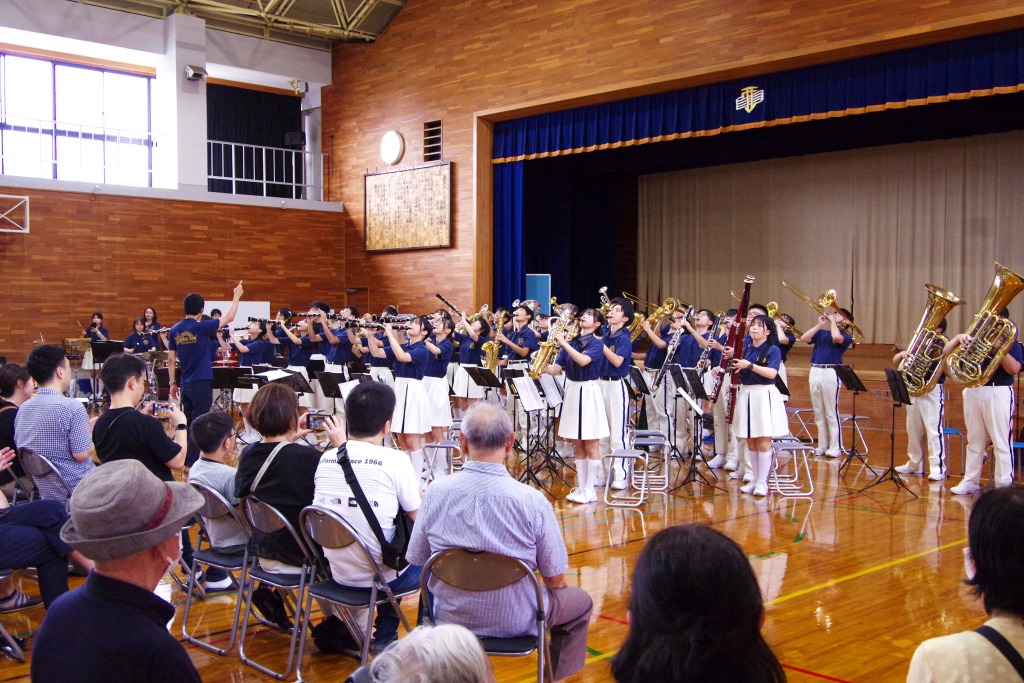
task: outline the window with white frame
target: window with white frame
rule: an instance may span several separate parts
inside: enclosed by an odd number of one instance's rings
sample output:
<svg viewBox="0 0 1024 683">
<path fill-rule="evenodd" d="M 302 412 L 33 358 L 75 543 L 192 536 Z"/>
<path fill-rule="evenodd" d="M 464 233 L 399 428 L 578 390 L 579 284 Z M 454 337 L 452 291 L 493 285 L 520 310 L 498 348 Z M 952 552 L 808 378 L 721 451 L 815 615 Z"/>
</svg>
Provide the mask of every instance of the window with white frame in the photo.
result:
<svg viewBox="0 0 1024 683">
<path fill-rule="evenodd" d="M 0 53 L 0 174 L 138 186 L 152 186 L 151 77 L 143 76 Z"/>
</svg>

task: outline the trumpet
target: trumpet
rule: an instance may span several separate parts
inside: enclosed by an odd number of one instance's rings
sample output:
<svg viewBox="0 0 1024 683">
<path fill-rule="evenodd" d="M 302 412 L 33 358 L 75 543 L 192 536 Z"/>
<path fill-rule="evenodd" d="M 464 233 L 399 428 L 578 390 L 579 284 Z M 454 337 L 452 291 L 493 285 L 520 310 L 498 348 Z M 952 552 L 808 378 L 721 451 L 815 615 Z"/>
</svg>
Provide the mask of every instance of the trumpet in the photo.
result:
<svg viewBox="0 0 1024 683">
<path fill-rule="evenodd" d="M 801 292 L 794 286 L 783 280 L 783 285 L 800 298 L 817 312 L 819 316 L 827 317 L 831 313 L 838 313 L 842 319 L 837 325 L 840 329 L 850 335 L 855 343 L 862 341 L 864 337 L 860 330 L 835 303 L 836 295 L 836 290 L 829 290 L 822 294 L 817 301 L 811 299 Z"/>
<path fill-rule="evenodd" d="M 996 262 L 996 273 L 993 283 L 980 309 L 966 333 L 971 339 L 962 344 L 947 357 L 946 362 L 949 376 L 968 387 L 982 386 L 989 381 L 1017 338 L 1017 326 L 999 313 L 1024 289 L 1024 277 Z"/>
<path fill-rule="evenodd" d="M 939 324 L 954 307 L 964 302 L 953 293 L 929 284 L 925 286 L 930 292 L 925 312 L 899 367 L 911 396 L 922 396 L 932 391 L 942 375 L 943 351 L 948 339 L 936 331 Z"/>
</svg>

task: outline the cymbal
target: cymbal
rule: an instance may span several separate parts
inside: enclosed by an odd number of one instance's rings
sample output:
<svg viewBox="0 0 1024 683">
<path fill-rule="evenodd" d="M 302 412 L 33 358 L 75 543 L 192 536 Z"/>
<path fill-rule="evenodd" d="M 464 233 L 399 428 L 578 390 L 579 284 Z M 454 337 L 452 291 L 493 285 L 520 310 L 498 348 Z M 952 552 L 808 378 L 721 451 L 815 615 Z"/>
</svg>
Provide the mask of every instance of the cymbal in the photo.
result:
<svg viewBox="0 0 1024 683">
<path fill-rule="evenodd" d="M 164 351 L 149 351 L 138 354 L 138 356 L 146 360 L 153 361 L 168 360 L 168 353 Z"/>
</svg>

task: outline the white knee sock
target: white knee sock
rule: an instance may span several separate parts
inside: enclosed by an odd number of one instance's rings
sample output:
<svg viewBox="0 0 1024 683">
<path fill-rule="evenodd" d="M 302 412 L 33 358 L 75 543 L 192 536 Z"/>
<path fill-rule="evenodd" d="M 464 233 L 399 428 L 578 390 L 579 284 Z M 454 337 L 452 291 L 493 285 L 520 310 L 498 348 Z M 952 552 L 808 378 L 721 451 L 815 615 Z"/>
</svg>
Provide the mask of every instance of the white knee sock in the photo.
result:
<svg viewBox="0 0 1024 683">
<path fill-rule="evenodd" d="M 603 467 L 602 461 L 600 460 L 587 459 L 586 462 L 588 470 L 588 474 L 587 483 L 585 488 L 589 491 L 593 491 L 598 477 L 601 475 Z"/>
<path fill-rule="evenodd" d="M 424 455 L 424 451 L 422 449 L 414 451 L 408 452 L 417 480 L 422 476 L 425 456 Z"/>
<path fill-rule="evenodd" d="M 588 459 L 575 459 L 576 473 L 576 481 L 578 489 L 583 490 L 587 488 L 589 477 Z"/>
<path fill-rule="evenodd" d="M 767 485 L 768 478 L 771 470 L 773 454 L 770 448 L 768 451 L 758 452 L 755 457 L 751 458 L 752 464 L 756 461 L 758 465 L 754 465 L 755 482 Z"/>
</svg>

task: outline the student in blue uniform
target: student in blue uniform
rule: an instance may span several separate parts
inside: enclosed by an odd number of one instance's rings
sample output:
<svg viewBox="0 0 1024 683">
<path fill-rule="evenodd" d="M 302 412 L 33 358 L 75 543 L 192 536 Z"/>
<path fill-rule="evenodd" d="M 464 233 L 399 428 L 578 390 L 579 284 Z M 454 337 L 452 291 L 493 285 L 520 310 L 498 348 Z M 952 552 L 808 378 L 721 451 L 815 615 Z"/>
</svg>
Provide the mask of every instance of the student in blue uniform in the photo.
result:
<svg viewBox="0 0 1024 683">
<path fill-rule="evenodd" d="M 547 314 L 538 313 L 536 317 L 536 323 L 535 330 L 539 342 L 544 342 L 548 341 L 550 324 L 550 318 Z"/>
<path fill-rule="evenodd" d="M 726 410 L 726 396 L 729 386 L 729 373 L 723 378 L 718 400 L 711 406 L 714 428 L 714 446 L 715 456 L 707 465 L 714 469 L 723 468 L 727 471 L 736 471 L 739 466 L 738 460 L 739 454 L 730 450 L 730 433 Z M 711 396 L 715 376 L 720 373 L 719 366 L 721 362 L 725 343 L 728 339 L 729 328 L 735 320 L 738 313 L 738 309 L 729 309 L 725 313 L 718 338 L 708 341 L 713 350 L 710 355 L 710 370 L 704 375 L 705 391 Z"/>
<path fill-rule="evenodd" d="M 951 488 L 949 493 L 961 495 L 979 492 L 987 442 L 991 440 L 995 461 L 995 484 L 998 488 L 1013 484 L 1012 446 L 1013 442 L 1012 426 L 1015 400 L 1014 391 L 1014 377 L 1019 373 L 1024 362 L 1024 348 L 1019 341 L 1015 341 L 988 382 L 981 386 L 964 388 L 963 393 L 963 407 L 968 440 L 965 474 L 961 483 Z M 944 356 L 948 356 L 962 344 L 971 342 L 969 335 L 959 334 L 949 341 L 944 350 Z M 999 315 L 1008 319 L 1008 311 L 1004 308 Z"/>
<path fill-rule="evenodd" d="M 681 337 L 675 358 L 676 364 L 686 368 L 694 368 L 699 360 L 703 351 L 707 346 L 710 335 L 709 331 L 714 319 L 714 313 L 708 309 L 701 309 L 694 314 L 694 326 L 690 325 L 689 321 L 681 321 L 687 332 Z M 682 314 L 673 313 L 674 316 Z"/>
<path fill-rule="evenodd" d="M 946 376 L 943 370 L 933 390 L 921 396 L 913 396 L 910 404 L 905 407 L 908 439 L 908 463 L 894 468 L 899 474 L 924 474 L 924 456 L 927 451 L 929 470 L 928 480 L 940 481 L 946 478 L 946 467 L 942 429 L 945 403 L 944 386 Z M 948 322 L 944 317 L 935 327 L 935 332 L 944 336 Z M 892 359 L 897 368 L 906 356 L 907 351 L 902 351 Z M 929 368 L 930 373 L 935 372 L 938 361 L 933 361 Z"/>
<path fill-rule="evenodd" d="M 437 444 L 444 440 L 447 431 L 453 423 L 447 376 L 447 369 L 454 352 L 454 345 L 451 337 L 454 332 L 454 324 L 450 318 L 438 316 L 434 321 L 433 334 L 423 342 L 430 353 L 422 382 L 427 394 L 429 409 L 432 441 Z M 435 466 L 435 476 L 447 472 L 447 467 Z M 438 453 L 438 459 L 443 459 L 443 453 Z"/>
<path fill-rule="evenodd" d="M 601 438 L 599 442 L 599 451 L 603 456 L 625 448 L 628 440 L 630 400 L 627 385 L 633 350 L 629 327 L 636 316 L 631 302 L 623 298 L 613 298 L 611 302 L 607 323 L 602 334 L 603 356 L 598 362 L 599 383 L 605 414 L 609 427 L 609 436 Z M 625 472 L 620 461 L 615 465 L 611 478 L 613 489 L 621 490 L 627 487 Z M 608 473 L 602 470 L 592 485 L 599 487 L 607 485 Z"/>
<path fill-rule="evenodd" d="M 794 318 L 788 314 L 777 314 L 775 322 L 776 326 L 776 334 L 777 344 L 780 350 L 781 358 L 779 373 L 784 383 L 788 386 L 788 374 L 786 368 L 786 362 L 788 358 L 788 354 L 795 344 L 797 339 L 791 329 L 795 324 Z M 789 396 L 783 395 L 783 400 L 788 401 Z"/>
<path fill-rule="evenodd" d="M 138 317 L 134 319 L 133 325 L 134 331 L 124 340 L 124 352 L 134 354 L 157 350 L 157 339 L 155 335 L 147 333 L 143 319 Z"/>
<path fill-rule="evenodd" d="M 482 317 L 467 326 L 460 320 L 457 327 L 461 326 L 465 333 L 456 331 L 452 337 L 459 343 L 459 368 L 456 373 L 453 384 L 454 400 L 456 408 L 460 412 L 468 409 L 469 405 L 485 396 L 485 388 L 481 387 L 471 378 L 466 370 L 467 367 L 480 367 L 483 355 L 482 345 L 490 339 L 490 326 Z"/>
<path fill-rule="evenodd" d="M 749 341 L 744 347 L 742 358 L 734 359 L 731 364 L 732 369 L 739 371 L 739 386 L 734 410 L 733 433 L 745 440 L 750 456 L 752 472 L 752 481 L 741 488 L 742 493 L 752 493 L 756 496 L 767 496 L 767 482 L 771 468 L 773 456 L 771 443 L 773 438 L 785 435 L 788 431 L 785 405 L 775 383 L 781 358 L 780 350 L 771 340 L 771 331 L 775 329 L 774 321 L 765 314 L 756 316 L 748 325 Z"/>
<path fill-rule="evenodd" d="M 532 309 L 524 304 L 520 304 L 513 313 L 512 330 L 499 331 L 494 338 L 503 344 L 499 355 L 505 359 L 508 366 L 513 367 L 529 363 L 530 355 L 538 349 L 538 342 L 536 334 L 530 326 L 534 316 Z"/>
<path fill-rule="evenodd" d="M 384 323 L 384 331 L 390 345 L 384 346 L 374 337 L 367 337 L 368 347 L 374 357 L 392 359 L 394 366 L 396 403 L 392 421 L 392 432 L 397 436 L 401 448 L 410 458 L 414 471 L 419 479 L 424 466 L 423 434 L 431 431 L 430 414 L 426 390 L 422 382 L 430 354 L 424 342 L 433 329 L 426 315 L 411 319 L 406 335 L 407 341 L 403 343 L 390 323 Z"/>
<path fill-rule="evenodd" d="M 843 319 L 839 312 L 833 311 L 826 316 L 821 316 L 817 325 L 804 333 L 800 340 L 813 346 L 809 381 L 818 439 L 816 454 L 832 458 L 840 456 L 843 450 L 842 437 L 838 416 L 839 395 L 841 384 L 834 367 L 843 364 L 843 355 L 853 344 L 852 336 L 840 328 L 839 324 Z M 852 322 L 854 317 L 845 309 L 840 310 Z"/>
<path fill-rule="evenodd" d="M 650 345 L 645 354 L 634 353 L 634 360 L 644 360 L 644 379 L 649 388 L 653 386 L 656 375 L 663 366 L 667 353 L 668 342 L 681 322 L 683 316 L 682 312 L 671 312 L 670 317 L 670 324 L 663 325 L 656 333 L 647 319 L 643 320 L 643 330 L 650 340 Z M 645 395 L 644 401 L 649 430 L 658 430 L 667 436 L 669 427 L 663 390 L 660 388 L 656 395 Z"/>
<path fill-rule="evenodd" d="M 280 345 L 287 351 L 288 359 L 287 369 L 300 373 L 309 382 L 307 367 L 314 353 L 319 352 L 319 343 L 311 340 L 310 336 L 312 328 L 315 323 L 309 318 L 302 318 L 298 324 L 295 332 L 285 326 L 280 326 L 285 336 L 280 339 Z M 313 402 L 313 394 L 301 393 L 299 397 L 299 407 L 308 409 L 316 407 Z"/>
<path fill-rule="evenodd" d="M 170 368 L 170 400 L 180 400 L 189 425 L 197 418 L 209 411 L 212 405 L 212 375 L 211 348 L 216 352 L 217 342 L 210 339 L 210 335 L 229 325 L 234 319 L 243 290 L 241 281 L 234 289 L 232 303 L 226 315 L 218 320 L 201 321 L 205 301 L 198 293 L 191 293 L 185 297 L 183 304 L 185 317 L 169 330 L 168 368 Z M 190 464 L 198 458 L 199 452 L 194 442 L 190 440 L 186 463 Z M 176 371 L 176 361 L 180 361 L 180 371 Z"/>
<path fill-rule="evenodd" d="M 594 486 L 602 470 L 599 442 L 610 434 L 599 383 L 599 367 L 604 355 L 604 342 L 595 334 L 605 322 L 600 312 L 593 308 L 584 310 L 579 319 L 581 334 L 570 341 L 561 332 L 552 336 L 562 348 L 554 363 L 544 371 L 551 375 L 558 375 L 564 370 L 566 375 L 565 392 L 557 435 L 574 444 L 577 485 L 565 499 L 575 503 L 597 502 Z"/>
<path fill-rule="evenodd" d="M 267 328 L 265 323 L 253 321 L 249 323 L 248 332 L 249 338 L 244 340 L 232 338 L 232 344 L 239 354 L 239 367 L 250 367 L 264 363 L 267 349 L 272 351 L 273 347 L 268 340 Z M 243 420 L 243 431 L 239 438 L 246 444 L 256 443 L 261 440 L 260 434 L 253 429 L 248 420 L 250 404 L 255 393 L 256 388 L 234 388 L 233 393 L 233 401 L 238 404 Z"/>
</svg>

